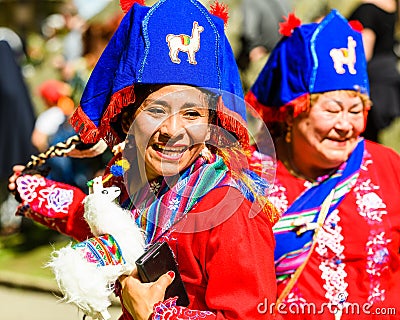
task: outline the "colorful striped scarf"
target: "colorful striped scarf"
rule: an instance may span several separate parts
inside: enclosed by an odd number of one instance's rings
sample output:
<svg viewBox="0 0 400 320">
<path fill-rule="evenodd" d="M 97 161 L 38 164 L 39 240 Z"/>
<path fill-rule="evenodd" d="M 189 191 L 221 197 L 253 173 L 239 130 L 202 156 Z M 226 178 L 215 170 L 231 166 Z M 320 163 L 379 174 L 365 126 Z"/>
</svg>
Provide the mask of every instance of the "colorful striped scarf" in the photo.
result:
<svg viewBox="0 0 400 320">
<path fill-rule="evenodd" d="M 201 157 L 196 160 L 194 164 L 182 172 L 179 177 L 162 177 L 149 183 L 131 197 L 129 204 L 123 206 L 133 211 L 137 224 L 145 231 L 147 244 L 154 242 L 176 223 L 186 215 L 193 207 L 197 203 L 211 190 L 224 186 L 230 186 L 239 189 L 250 202 L 256 201 L 254 196 L 245 185 L 239 181 L 237 182 L 232 178 L 229 170 L 222 158 L 213 154 L 213 159 L 208 162 Z M 247 174 L 258 186 L 264 193 L 268 188 L 268 184 L 258 176 L 256 177 L 249 172 Z"/>
<path fill-rule="evenodd" d="M 275 263 L 277 278 L 282 280 L 294 272 L 302 263 L 306 258 L 311 247 L 314 230 L 306 230 L 300 234 L 298 234 L 299 229 L 316 222 L 323 202 L 332 190 L 335 189 L 335 193 L 327 216 L 338 207 L 340 203 L 355 184 L 358 177 L 364 151 L 365 142 L 362 138 L 346 162 L 332 175 L 328 178 L 320 182 L 315 182 L 300 195 L 287 210 L 273 228 L 276 240 L 275 259 Z"/>
</svg>

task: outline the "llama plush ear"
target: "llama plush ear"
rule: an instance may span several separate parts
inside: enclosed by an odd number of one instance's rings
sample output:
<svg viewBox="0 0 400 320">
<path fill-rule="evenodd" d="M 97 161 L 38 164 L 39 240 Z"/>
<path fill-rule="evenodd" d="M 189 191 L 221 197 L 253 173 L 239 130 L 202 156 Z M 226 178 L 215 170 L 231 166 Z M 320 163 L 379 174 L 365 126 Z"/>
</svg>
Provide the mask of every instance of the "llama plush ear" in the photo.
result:
<svg viewBox="0 0 400 320">
<path fill-rule="evenodd" d="M 145 0 L 120 0 L 120 6 L 124 13 L 126 13 L 130 10 L 134 3 L 138 3 L 140 5 L 144 6 L 145 4 Z"/>
<path fill-rule="evenodd" d="M 221 3 L 217 0 L 215 0 L 213 4 L 210 5 L 210 9 L 209 11 L 211 14 L 216 16 L 220 18 L 224 21 L 225 26 L 226 26 L 229 18 L 228 7 L 226 4 L 222 3 Z"/>
<path fill-rule="evenodd" d="M 89 194 L 96 193 L 100 193 L 103 188 L 103 185 L 102 176 L 97 176 L 99 177 L 96 177 L 92 180 L 87 183 L 87 184 L 89 188 Z"/>
</svg>

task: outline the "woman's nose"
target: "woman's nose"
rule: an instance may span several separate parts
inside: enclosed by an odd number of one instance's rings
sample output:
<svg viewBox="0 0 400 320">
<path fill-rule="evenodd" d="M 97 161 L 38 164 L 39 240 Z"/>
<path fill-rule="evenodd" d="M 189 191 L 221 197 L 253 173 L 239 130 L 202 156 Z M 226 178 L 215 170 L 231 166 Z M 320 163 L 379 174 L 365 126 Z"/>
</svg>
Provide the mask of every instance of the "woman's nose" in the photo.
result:
<svg viewBox="0 0 400 320">
<path fill-rule="evenodd" d="M 352 129 L 352 124 L 347 113 L 343 112 L 339 117 L 335 125 L 336 129 L 343 131 L 348 131 Z"/>
<path fill-rule="evenodd" d="M 179 114 L 173 114 L 167 117 L 167 119 L 163 121 L 160 127 L 160 133 L 163 135 L 171 137 L 175 136 L 178 132 L 182 130 L 183 126 L 182 122 L 179 116 Z"/>
</svg>

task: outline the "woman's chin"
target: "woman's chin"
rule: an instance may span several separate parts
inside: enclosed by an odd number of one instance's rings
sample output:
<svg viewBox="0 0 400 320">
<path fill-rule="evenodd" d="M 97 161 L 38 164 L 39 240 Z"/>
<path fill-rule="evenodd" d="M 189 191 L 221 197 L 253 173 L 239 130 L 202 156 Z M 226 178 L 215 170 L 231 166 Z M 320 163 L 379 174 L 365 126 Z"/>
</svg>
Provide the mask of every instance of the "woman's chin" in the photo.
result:
<svg viewBox="0 0 400 320">
<path fill-rule="evenodd" d="M 324 164 L 329 166 L 331 169 L 339 167 L 342 164 L 348 159 L 349 155 L 348 151 L 340 150 L 334 150 L 326 154 L 325 155 L 325 159 Z"/>
</svg>

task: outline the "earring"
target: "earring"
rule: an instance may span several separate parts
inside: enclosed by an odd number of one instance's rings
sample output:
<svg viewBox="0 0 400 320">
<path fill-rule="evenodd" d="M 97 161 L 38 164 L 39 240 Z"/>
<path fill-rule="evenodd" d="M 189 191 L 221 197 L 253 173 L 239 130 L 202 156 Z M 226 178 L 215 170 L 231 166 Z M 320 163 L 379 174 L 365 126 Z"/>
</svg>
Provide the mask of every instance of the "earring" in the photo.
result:
<svg viewBox="0 0 400 320">
<path fill-rule="evenodd" d="M 291 137 L 292 139 L 291 135 L 292 131 L 292 126 L 288 126 L 287 129 L 285 137 L 286 144 L 287 142 L 288 144 L 291 143 Z"/>
<path fill-rule="evenodd" d="M 200 153 L 200 156 L 205 160 L 208 162 L 212 159 L 212 155 L 211 151 L 206 147 L 208 146 L 204 146 L 204 147 Z"/>
</svg>

